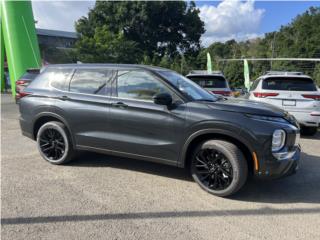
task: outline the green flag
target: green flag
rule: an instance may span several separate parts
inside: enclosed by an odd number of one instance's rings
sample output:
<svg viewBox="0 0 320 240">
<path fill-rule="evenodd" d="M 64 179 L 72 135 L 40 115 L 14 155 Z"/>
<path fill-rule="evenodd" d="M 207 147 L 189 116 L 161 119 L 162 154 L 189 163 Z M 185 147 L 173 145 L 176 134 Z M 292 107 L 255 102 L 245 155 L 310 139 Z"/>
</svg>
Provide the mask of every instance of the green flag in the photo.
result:
<svg viewBox="0 0 320 240">
<path fill-rule="evenodd" d="M 208 51 L 207 56 L 207 71 L 210 75 L 212 72 L 212 65 L 210 53 Z"/>
<path fill-rule="evenodd" d="M 250 82 L 249 69 L 248 61 L 245 58 L 244 61 L 244 80 L 245 80 L 244 84 L 247 90 L 251 89 L 250 88 L 250 84 L 251 86 Z"/>
</svg>

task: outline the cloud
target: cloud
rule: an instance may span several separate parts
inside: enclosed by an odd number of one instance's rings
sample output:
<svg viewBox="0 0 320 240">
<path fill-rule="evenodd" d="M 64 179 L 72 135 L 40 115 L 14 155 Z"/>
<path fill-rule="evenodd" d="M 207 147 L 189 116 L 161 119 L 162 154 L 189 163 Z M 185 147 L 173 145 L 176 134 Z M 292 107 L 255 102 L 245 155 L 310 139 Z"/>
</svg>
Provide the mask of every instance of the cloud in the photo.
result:
<svg viewBox="0 0 320 240">
<path fill-rule="evenodd" d="M 83 16 L 87 16 L 90 7 L 92 9 L 95 3 L 94 1 L 32 1 L 32 5 L 33 9 L 34 17 L 37 22 L 36 27 L 39 28 L 68 31 L 75 31 L 74 24 L 79 18 Z"/>
<path fill-rule="evenodd" d="M 250 0 L 243 2 L 239 0 L 225 0 L 216 6 L 208 5 L 204 5 L 200 7 L 200 17 L 205 24 L 206 33 L 202 37 L 202 43 L 207 46 L 216 41 L 224 42 L 231 39 L 244 40 L 261 36 L 258 32 L 261 20 L 262 20 L 265 10 L 263 9 L 255 9 L 253 0 Z"/>
</svg>

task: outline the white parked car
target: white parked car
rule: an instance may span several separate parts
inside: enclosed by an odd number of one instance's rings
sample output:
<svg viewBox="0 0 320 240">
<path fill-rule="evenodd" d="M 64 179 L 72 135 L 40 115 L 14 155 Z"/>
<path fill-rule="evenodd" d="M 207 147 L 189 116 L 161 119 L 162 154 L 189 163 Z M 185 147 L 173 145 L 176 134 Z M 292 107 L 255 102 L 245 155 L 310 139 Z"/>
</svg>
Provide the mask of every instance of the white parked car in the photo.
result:
<svg viewBox="0 0 320 240">
<path fill-rule="evenodd" d="M 309 135 L 312 135 L 316 133 L 320 123 L 320 93 L 311 77 L 299 72 L 267 72 L 267 74 L 258 78 L 251 87 L 249 94 L 249 99 L 252 100 L 268 103 L 284 109 L 294 116 L 301 126 L 302 133 Z"/>
<path fill-rule="evenodd" d="M 228 82 L 222 73 L 222 72 L 218 71 L 214 71 L 211 73 L 206 72 L 208 71 L 196 70 L 192 70 L 186 77 L 193 81 L 208 91 L 218 95 L 229 97 L 231 96 L 232 92 L 229 86 Z"/>
</svg>

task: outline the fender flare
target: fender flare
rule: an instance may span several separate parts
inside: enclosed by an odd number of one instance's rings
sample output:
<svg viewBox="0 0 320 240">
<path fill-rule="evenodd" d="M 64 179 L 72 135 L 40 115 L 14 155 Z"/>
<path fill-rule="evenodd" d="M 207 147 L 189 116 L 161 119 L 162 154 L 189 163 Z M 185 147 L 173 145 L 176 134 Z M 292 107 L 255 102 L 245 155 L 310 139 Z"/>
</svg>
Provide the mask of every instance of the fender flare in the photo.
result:
<svg viewBox="0 0 320 240">
<path fill-rule="evenodd" d="M 38 114 L 37 114 L 34 119 L 32 123 L 32 133 L 34 136 L 35 124 L 40 118 L 45 117 L 53 117 L 57 119 L 63 123 L 66 127 L 68 129 L 69 133 L 72 143 L 73 147 L 75 147 L 75 140 L 73 136 L 72 131 L 69 125 L 65 119 L 61 116 L 53 112 L 42 112 Z M 35 140 L 35 135 L 34 138 Z"/>
<path fill-rule="evenodd" d="M 193 140 L 200 136 L 208 134 L 217 134 L 226 136 L 234 139 L 240 142 L 248 148 L 251 153 L 255 151 L 253 145 L 254 139 L 249 135 L 251 134 L 246 134 L 241 128 L 238 134 L 227 130 L 215 128 L 209 128 L 207 129 L 203 129 L 195 132 L 190 135 L 185 142 L 182 148 L 178 164 L 179 167 L 185 167 L 185 165 L 187 158 L 187 152 L 189 148 L 189 147 Z"/>
</svg>

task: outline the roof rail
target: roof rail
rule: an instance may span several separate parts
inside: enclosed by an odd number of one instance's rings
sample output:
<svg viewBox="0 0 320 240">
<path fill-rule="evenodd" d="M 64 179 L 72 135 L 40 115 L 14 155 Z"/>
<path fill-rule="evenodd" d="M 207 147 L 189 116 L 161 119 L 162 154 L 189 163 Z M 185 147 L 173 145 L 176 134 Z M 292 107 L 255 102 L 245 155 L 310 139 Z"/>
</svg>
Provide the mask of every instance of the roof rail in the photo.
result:
<svg viewBox="0 0 320 240">
<path fill-rule="evenodd" d="M 208 74 L 210 73 L 206 70 L 192 70 L 188 73 L 191 74 Z M 222 71 L 212 71 L 211 74 L 221 74 L 222 75 L 223 74 Z"/>
<path fill-rule="evenodd" d="M 281 71 L 267 71 L 265 75 L 302 75 L 305 73 L 301 72 L 297 72 Z"/>
</svg>

